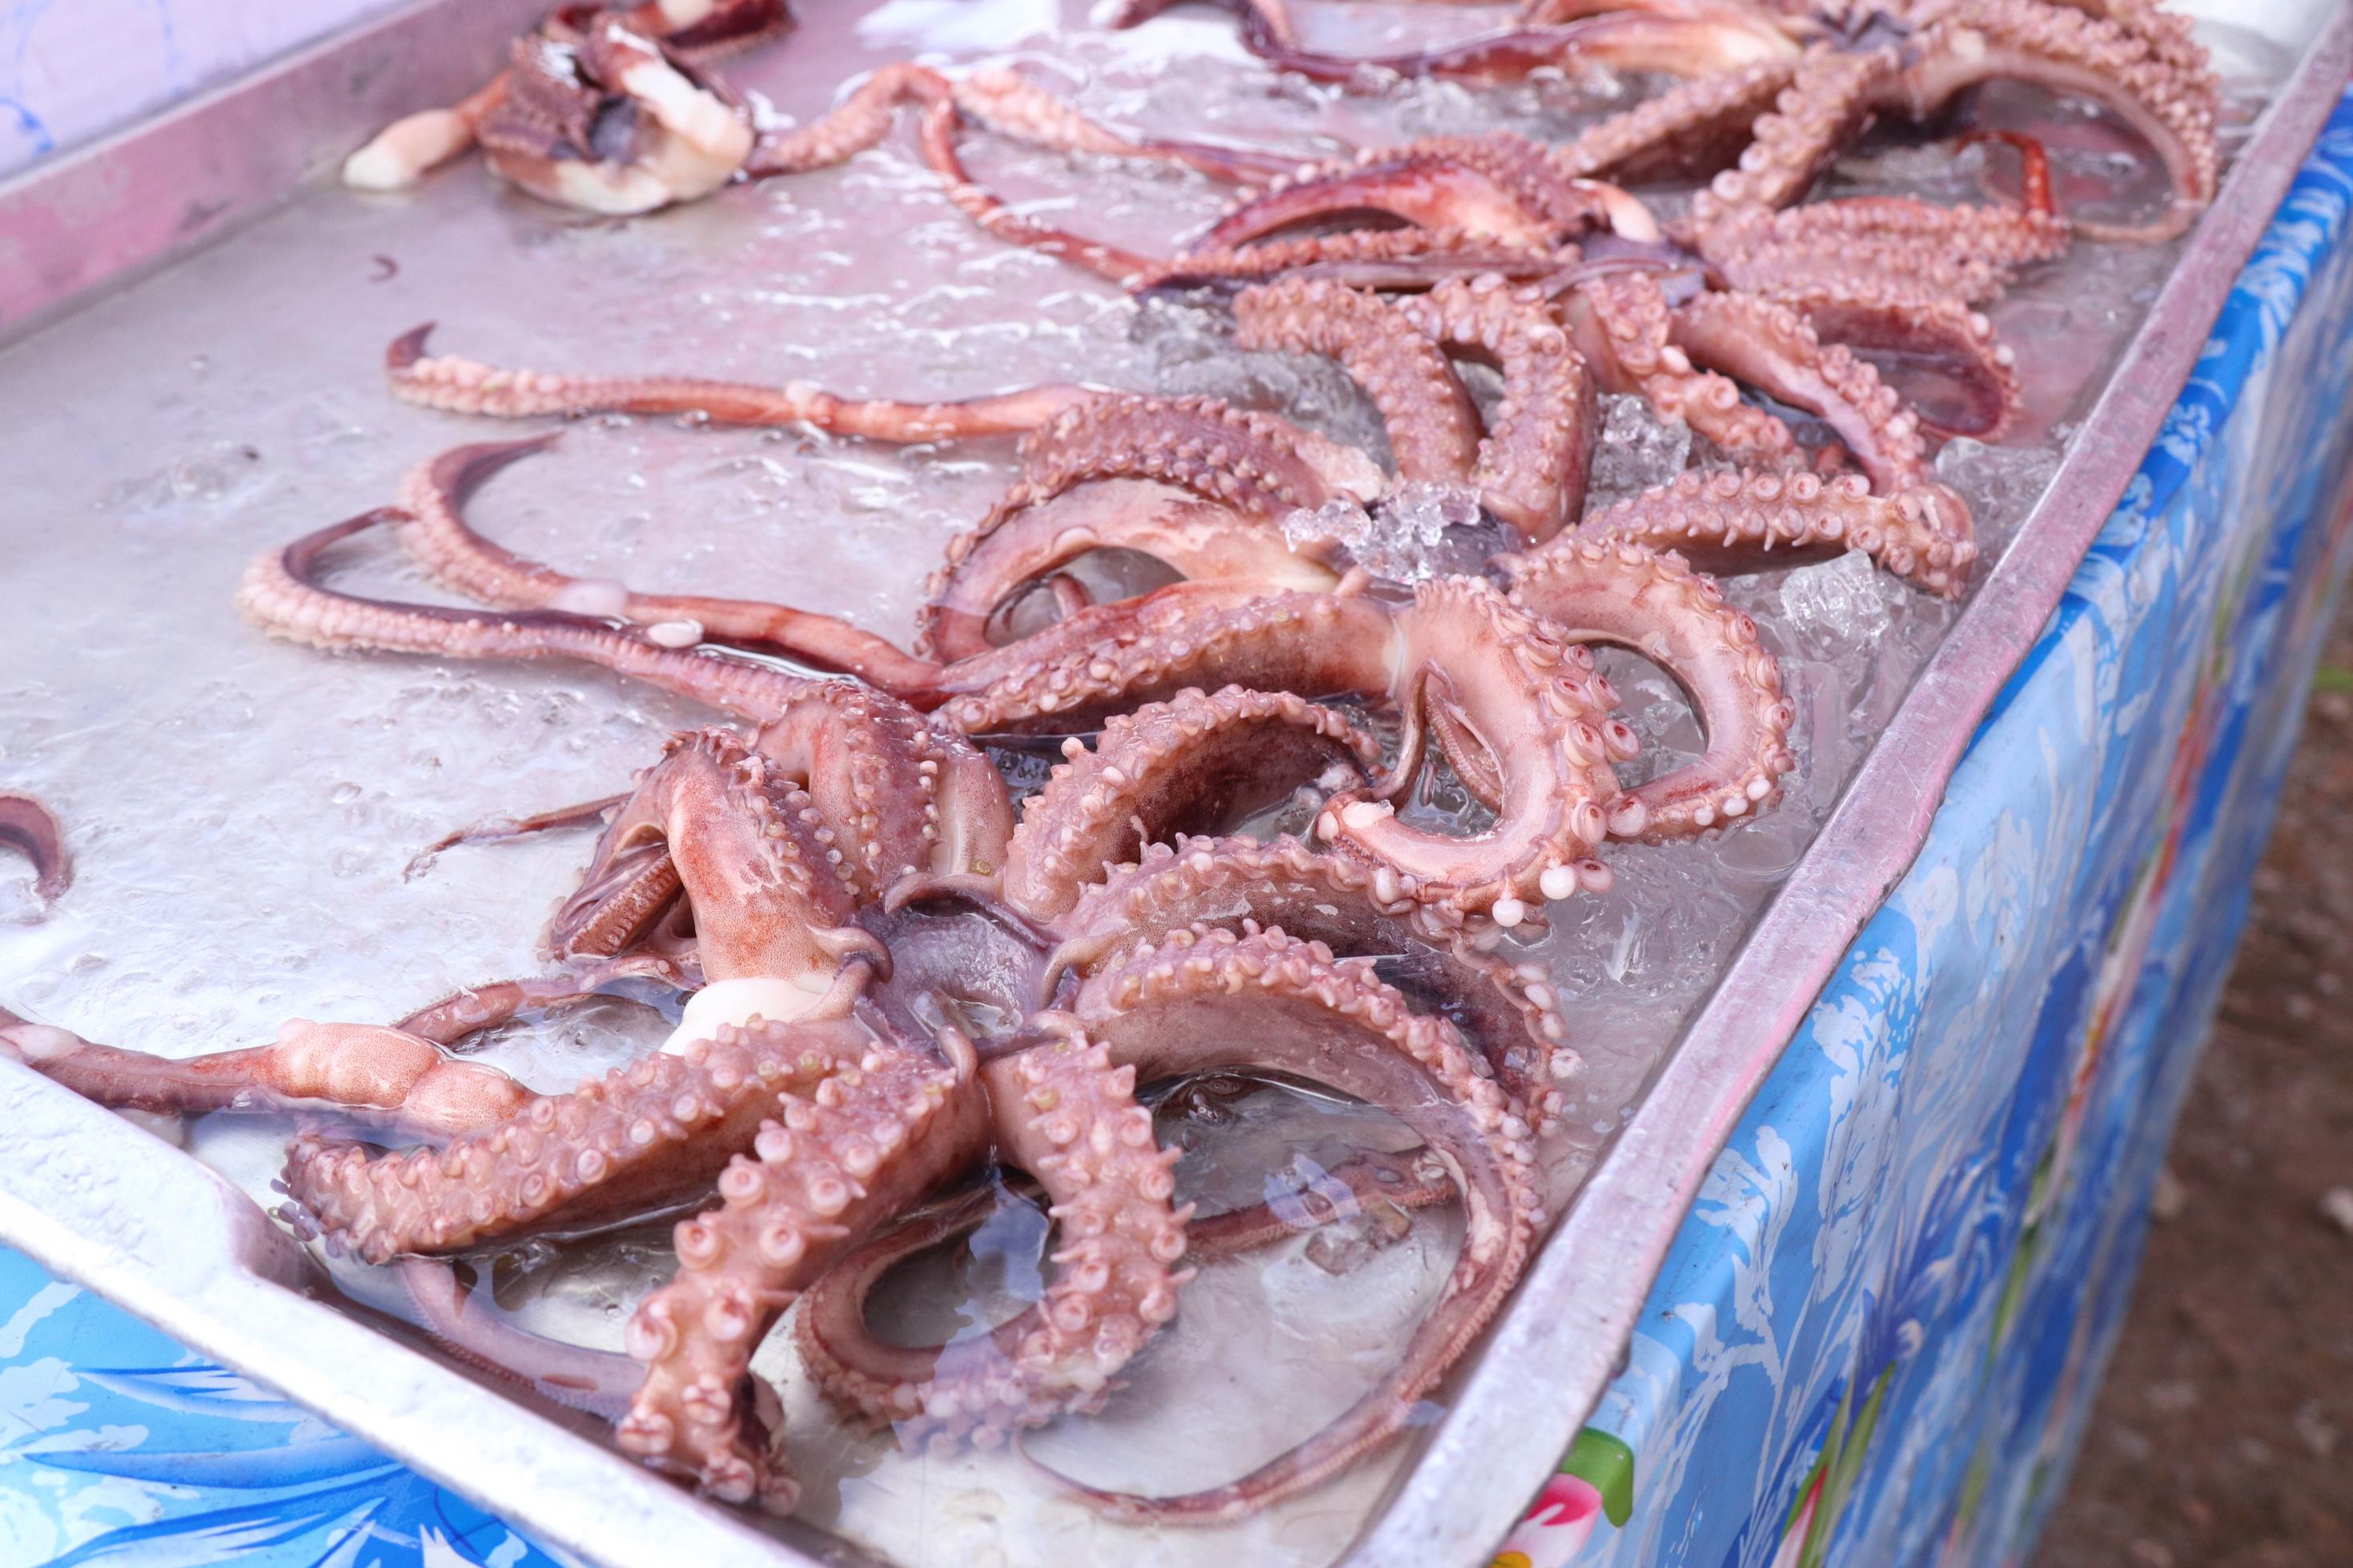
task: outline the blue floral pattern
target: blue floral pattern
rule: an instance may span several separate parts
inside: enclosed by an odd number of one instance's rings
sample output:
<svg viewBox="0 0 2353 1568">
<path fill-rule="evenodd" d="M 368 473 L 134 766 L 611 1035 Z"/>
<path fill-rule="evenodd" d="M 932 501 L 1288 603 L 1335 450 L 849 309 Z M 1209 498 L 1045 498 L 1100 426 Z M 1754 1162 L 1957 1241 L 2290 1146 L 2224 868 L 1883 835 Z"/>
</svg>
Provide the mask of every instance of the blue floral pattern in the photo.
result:
<svg viewBox="0 0 2353 1568">
<path fill-rule="evenodd" d="M 2248 874 L 2267 834 L 2329 595 L 2345 561 L 2353 264 L 2343 237 L 2353 195 L 2353 101 L 2341 107 L 2224 312 L 2189 387 L 2038 646 L 1982 726 L 1916 866 L 1861 937 L 1720 1158 L 1655 1287 L 1624 1373 L 1504 1561 L 1798 1568 L 1823 1563 L 1989 1565 L 2020 1559 L 2062 1478 L 2132 1279 L 2150 1188 L 2243 917 Z M 0 1568 L 44 1563 L 538 1568 L 564 1561 L 452 1495 L 14 1255 L 0 1250 Z"/>
<path fill-rule="evenodd" d="M 1629 1361 L 1588 1430 L 1587 1452 L 1631 1454 L 1632 1506 L 1564 1552 L 1506 1551 L 1513 1568 L 1577 1563 L 1801 1568 L 1825 1563 L 1988 1565 L 2022 1561 L 2063 1477 L 2133 1281 L 2150 1192 L 2236 943 L 2353 521 L 2348 340 L 2353 333 L 2353 97 L 2338 108 L 2220 319 L 2192 379 L 2042 638 L 1975 736 L 1918 862 L 1854 945 L 1717 1163 L 1652 1291 Z"/>
</svg>

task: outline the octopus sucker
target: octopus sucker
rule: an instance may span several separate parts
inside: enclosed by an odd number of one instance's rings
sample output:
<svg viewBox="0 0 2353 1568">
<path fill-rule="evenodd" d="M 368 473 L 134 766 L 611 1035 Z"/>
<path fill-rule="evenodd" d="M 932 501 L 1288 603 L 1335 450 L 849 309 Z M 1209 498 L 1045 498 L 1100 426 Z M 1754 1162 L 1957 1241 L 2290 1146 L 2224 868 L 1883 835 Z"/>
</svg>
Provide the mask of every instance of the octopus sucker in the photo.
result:
<svg viewBox="0 0 2353 1568">
<path fill-rule="evenodd" d="M 1003 898 L 1015 910 L 1037 921 L 1050 921 L 1079 900 L 1083 884 L 1182 832 L 1217 832 L 1284 799 L 1303 785 L 1324 794 L 1366 784 L 1379 766 L 1378 744 L 1343 716 L 1292 695 L 1228 687 L 1212 694 L 1192 689 L 1107 721 L 1100 742 L 1092 752 L 1071 741 L 1040 795 L 1032 802 L 1006 854 Z"/>
<path fill-rule="evenodd" d="M 832 434 L 897 444 L 1023 433 L 1039 427 L 1066 407 L 1102 390 L 1080 384 L 1049 384 L 961 400 L 910 401 L 846 397 L 801 382 L 779 387 L 689 377 L 601 375 L 506 369 L 456 356 L 425 353 L 434 323 L 426 323 L 396 339 L 385 353 L 385 371 L 392 391 L 404 401 L 448 412 L 500 417 L 529 417 L 603 412 L 695 416 L 720 425 L 759 426 L 805 425 Z"/>
<path fill-rule="evenodd" d="M 1788 738 L 1795 713 L 1782 694 L 1778 667 L 1759 645 L 1754 622 L 1725 603 L 1712 582 L 1689 569 L 1680 558 L 1624 539 L 1604 541 L 1571 535 L 1500 563 L 1514 602 L 1554 622 L 1569 641 L 1619 645 L 1659 663 L 1690 694 L 1704 730 L 1708 749 L 1698 761 L 1626 792 L 1641 810 L 1638 836 L 1654 842 L 1694 834 L 1743 818 L 1778 796 L 1780 778 L 1796 766 Z"/>
<path fill-rule="evenodd" d="M 63 828 L 56 816 L 43 803 L 26 794 L 0 793 L 0 844 L 23 855 L 33 866 L 35 895 L 47 903 L 61 897 L 69 889 L 73 876 L 71 860 L 65 847 Z"/>
<path fill-rule="evenodd" d="M 1414 1013 L 1403 997 L 1356 966 L 1341 965 L 1325 948 L 1268 929 L 1247 936 L 1211 929 L 1184 931 L 1108 966 L 1082 986 L 1071 1011 L 1091 1039 L 1147 1079 L 1231 1068 L 1250 1060 L 1253 1039 L 1282 1038 L 1286 1069 L 1388 1110 L 1420 1135 L 1462 1195 L 1467 1226 L 1462 1253 L 1448 1283 L 1388 1373 L 1332 1425 L 1233 1483 L 1195 1493 L 1154 1499 L 1111 1492 L 1060 1479 L 1079 1500 L 1115 1516 L 1167 1524 L 1208 1524 L 1234 1519 L 1310 1488 L 1403 1432 L 1419 1400 L 1490 1319 L 1525 1266 L 1538 1215 L 1524 1121 L 1449 1024 Z"/>
</svg>

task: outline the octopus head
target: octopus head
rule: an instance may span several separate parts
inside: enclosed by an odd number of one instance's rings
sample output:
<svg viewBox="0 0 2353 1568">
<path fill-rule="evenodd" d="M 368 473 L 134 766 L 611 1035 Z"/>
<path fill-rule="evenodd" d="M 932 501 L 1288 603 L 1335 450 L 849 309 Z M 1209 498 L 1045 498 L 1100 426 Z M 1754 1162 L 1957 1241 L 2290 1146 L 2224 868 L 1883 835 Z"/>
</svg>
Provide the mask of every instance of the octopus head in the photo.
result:
<svg viewBox="0 0 2353 1568">
<path fill-rule="evenodd" d="M 733 178 L 750 154 L 754 138 L 747 113 L 725 90 L 656 42 L 631 31 L 620 20 L 575 7 L 560 14 L 546 31 L 517 41 L 505 100 L 484 120 L 480 135 L 493 167 L 505 178 L 543 199 L 592 212 L 626 216 L 701 197 Z"/>
</svg>

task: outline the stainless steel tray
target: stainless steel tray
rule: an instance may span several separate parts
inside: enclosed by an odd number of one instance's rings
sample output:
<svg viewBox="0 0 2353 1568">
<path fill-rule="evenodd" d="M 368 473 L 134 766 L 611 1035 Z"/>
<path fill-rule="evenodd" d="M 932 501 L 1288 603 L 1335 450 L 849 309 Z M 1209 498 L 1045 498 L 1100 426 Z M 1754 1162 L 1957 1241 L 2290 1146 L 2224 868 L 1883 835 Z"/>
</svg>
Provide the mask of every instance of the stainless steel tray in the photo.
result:
<svg viewBox="0 0 2353 1568">
<path fill-rule="evenodd" d="M 1476 1564 L 1512 1524 L 1593 1405 L 1623 1352 L 1647 1288 L 1714 1155 L 1853 936 L 1917 852 L 1951 770 L 1996 692 L 2030 647 L 2158 430 L 2223 300 L 2353 67 L 2353 15 L 2337 8 L 2276 97 L 2031 518 L 1928 665 L 1845 796 L 1557 1227 L 1398 1483 L 1344 1560 L 1361 1568 Z M 0 1238 L 587 1562 L 615 1563 L 854 1561 L 853 1551 L 807 1531 L 792 1544 L 641 1469 L 579 1432 L 481 1390 L 468 1377 L 304 1293 L 318 1279 L 306 1252 L 215 1171 L 26 1071 L 0 1064 Z M 394 112 L 449 97 L 477 79 L 534 0 L 430 0 L 106 143 L 0 185 L 0 332 L 22 339 L 138 275 L 167 266 L 319 178 L 337 153 Z M 37 474 L 37 452 L 12 456 Z"/>
</svg>

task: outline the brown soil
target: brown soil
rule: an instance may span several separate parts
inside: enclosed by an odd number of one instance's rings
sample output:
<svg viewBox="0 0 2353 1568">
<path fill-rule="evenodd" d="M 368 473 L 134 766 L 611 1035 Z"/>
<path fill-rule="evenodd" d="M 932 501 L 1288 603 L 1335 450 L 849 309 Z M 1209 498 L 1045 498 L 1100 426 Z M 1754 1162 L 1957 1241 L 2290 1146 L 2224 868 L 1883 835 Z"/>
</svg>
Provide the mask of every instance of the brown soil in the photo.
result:
<svg viewBox="0 0 2353 1568">
<path fill-rule="evenodd" d="M 2071 1483 L 2038 1551 L 2037 1568 L 2343 1568 L 2353 1563 L 2353 1021 L 2346 998 L 2353 967 L 2353 612 L 2344 615 L 2332 636 L 2234 973 L 2158 1193 L 2155 1221 L 2130 1311 Z"/>
</svg>

